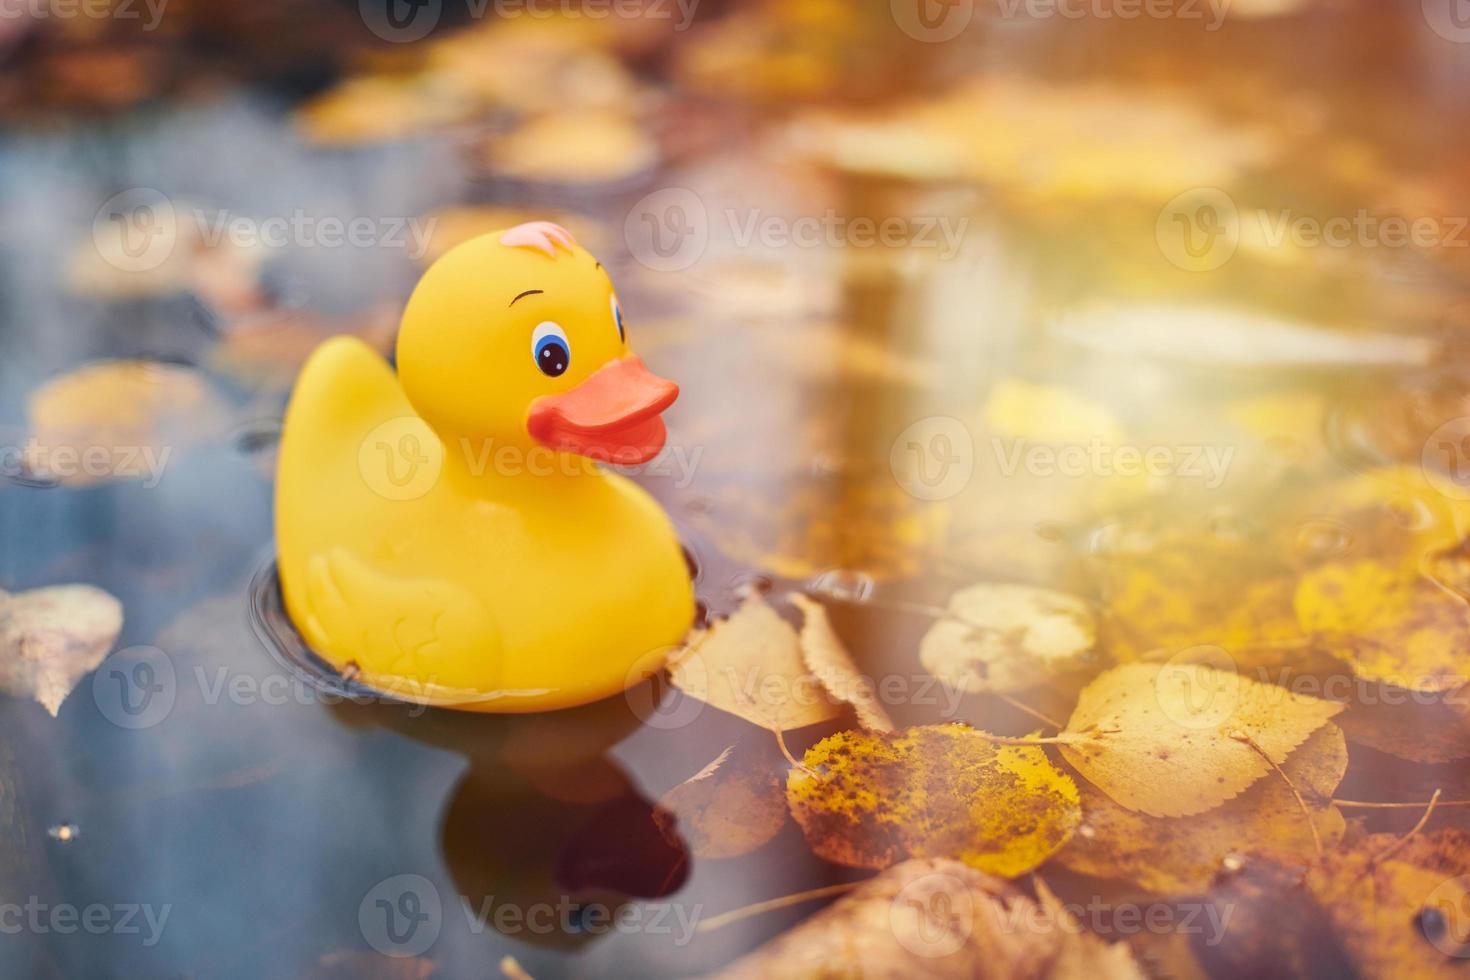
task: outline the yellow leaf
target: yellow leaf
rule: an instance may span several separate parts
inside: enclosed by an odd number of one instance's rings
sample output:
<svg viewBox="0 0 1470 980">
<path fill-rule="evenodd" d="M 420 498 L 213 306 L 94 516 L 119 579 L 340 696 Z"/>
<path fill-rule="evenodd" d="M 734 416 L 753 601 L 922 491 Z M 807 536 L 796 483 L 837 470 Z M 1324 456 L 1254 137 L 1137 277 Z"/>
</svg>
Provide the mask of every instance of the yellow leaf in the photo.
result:
<svg viewBox="0 0 1470 980">
<path fill-rule="evenodd" d="M 27 410 L 32 436 L 26 448 L 26 465 L 31 471 L 70 485 L 86 485 L 119 478 L 160 479 L 172 451 L 219 435 L 227 427 L 228 407 L 194 370 L 166 363 L 134 360 L 92 362 L 49 381 L 30 396 Z"/>
<path fill-rule="evenodd" d="M 1099 877 L 1123 879 L 1163 894 L 1201 894 L 1207 892 L 1228 857 L 1263 849 L 1313 859 L 1317 850 L 1307 819 L 1290 788 L 1274 774 L 1260 780 L 1236 798 L 1209 812 L 1188 817 L 1152 817 L 1125 809 L 1091 786 L 1081 785 L 1083 825 L 1056 857 L 1057 862 L 1075 871 Z M 1347 769 L 1348 757 L 1342 732 L 1329 722 L 1287 757 L 1281 768 L 1303 796 L 1324 846 L 1333 847 L 1343 834 L 1345 822 L 1330 800 Z"/>
<path fill-rule="evenodd" d="M 1087 445 L 1093 441 L 1112 446 L 1122 441 L 1124 433 L 1120 423 L 1106 406 L 1064 387 L 1038 384 L 1008 377 L 997 383 L 990 393 L 984 409 L 984 422 L 996 435 L 1011 439 L 1026 439 L 1044 443 Z"/>
<path fill-rule="evenodd" d="M 926 669 L 942 682 L 966 691 L 1012 693 L 1043 684 L 1062 674 L 1087 667 L 1095 659 L 1096 628 L 1091 607 L 1083 600 L 1060 592 L 1019 584 L 983 583 L 953 593 L 946 607 L 956 618 L 938 620 L 921 639 L 920 659 Z"/>
<path fill-rule="evenodd" d="M 883 868 L 910 857 L 953 857 L 988 873 L 1012 878 L 1041 864 L 1069 838 L 1079 819 L 1077 786 L 1036 747 L 996 746 L 981 733 L 956 725 L 918 727 L 894 734 L 847 731 L 834 734 L 806 751 L 803 769 L 792 769 L 787 778 L 787 799 L 814 852 L 829 861 L 855 867 Z"/>
<path fill-rule="evenodd" d="M 711 859 L 733 858 L 757 849 L 772 839 L 786 822 L 787 814 L 785 799 L 779 779 L 773 771 L 764 771 L 747 759 L 732 756 L 736 746 L 730 746 L 701 771 L 668 792 L 660 800 L 654 818 L 671 846 L 678 847 L 681 840 L 696 857 Z"/>
<path fill-rule="evenodd" d="M 1159 817 L 1187 816 L 1209 810 L 1234 797 L 1271 770 L 1267 761 L 1241 736 L 1248 737 L 1278 765 L 1311 734 L 1342 709 L 1342 705 L 1300 695 L 1226 671 L 1195 663 L 1123 664 L 1104 673 L 1083 689 L 1064 735 L 1061 750 L 1069 762 L 1095 786 L 1124 808 Z"/>
<path fill-rule="evenodd" d="M 101 589 L 85 585 L 63 585 L 15 593 L 0 592 L 0 689 L 18 697 L 32 697 L 54 717 L 78 680 L 96 667 L 107 656 L 123 624 L 123 609 L 117 599 Z"/>
<path fill-rule="evenodd" d="M 832 628 L 824 607 L 802 594 L 794 593 L 789 599 L 803 613 L 804 623 L 800 635 L 800 646 L 805 663 L 830 693 L 840 701 L 852 705 L 861 724 L 868 729 L 891 733 L 895 726 L 876 695 L 875 685 L 861 674 Z"/>
<path fill-rule="evenodd" d="M 780 732 L 832 720 L 840 715 L 840 709 L 826 695 L 819 680 L 803 664 L 797 632 L 757 595 L 753 593 L 731 617 L 696 635 L 668 664 L 673 684 L 689 696 L 765 728 Z"/>
<path fill-rule="evenodd" d="M 1398 835 L 1376 834 L 1363 836 L 1352 845 L 1332 852 L 1306 876 L 1305 887 L 1327 913 L 1342 944 L 1366 980 L 1410 980 L 1448 976 L 1470 950 L 1470 860 L 1470 839 L 1461 831 L 1446 829 L 1419 836 L 1400 849 Z"/>
<path fill-rule="evenodd" d="M 1409 566 L 1367 560 L 1346 563 L 1329 563 L 1302 576 L 1295 597 L 1296 612 L 1302 628 L 1320 637 L 1327 650 L 1347 663 L 1357 676 L 1413 691 L 1440 692 L 1458 688 L 1470 681 L 1463 664 L 1465 648 L 1470 645 L 1470 609 L 1462 597 L 1447 591 Z"/>
</svg>

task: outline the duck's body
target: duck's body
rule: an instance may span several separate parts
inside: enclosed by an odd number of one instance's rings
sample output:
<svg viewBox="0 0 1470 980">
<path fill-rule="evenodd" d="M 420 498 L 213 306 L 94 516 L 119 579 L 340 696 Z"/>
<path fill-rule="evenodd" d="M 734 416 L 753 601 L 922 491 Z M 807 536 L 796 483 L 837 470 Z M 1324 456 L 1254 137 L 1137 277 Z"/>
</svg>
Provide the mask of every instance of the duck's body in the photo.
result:
<svg viewBox="0 0 1470 980">
<path fill-rule="evenodd" d="M 287 611 L 315 650 L 341 670 L 354 665 L 364 683 L 402 698 L 479 711 L 526 711 L 571 706 L 618 693 L 682 638 L 693 616 L 692 588 L 677 536 L 656 502 L 638 486 L 576 454 L 512 436 L 457 432 L 424 419 L 389 366 L 362 342 L 336 337 L 316 351 L 303 370 L 286 415 L 279 464 L 276 516 L 280 574 Z M 497 389 L 491 376 L 479 397 L 493 398 Z"/>
</svg>

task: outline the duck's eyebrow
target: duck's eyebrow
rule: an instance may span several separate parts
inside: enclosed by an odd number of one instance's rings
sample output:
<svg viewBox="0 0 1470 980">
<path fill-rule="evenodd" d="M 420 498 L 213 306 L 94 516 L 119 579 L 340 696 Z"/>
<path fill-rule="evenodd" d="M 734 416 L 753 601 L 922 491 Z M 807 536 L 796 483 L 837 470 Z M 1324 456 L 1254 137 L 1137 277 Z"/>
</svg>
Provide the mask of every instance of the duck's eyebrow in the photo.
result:
<svg viewBox="0 0 1470 980">
<path fill-rule="evenodd" d="M 511 306 L 520 299 L 530 295 L 541 294 L 545 291 L 538 289 L 532 289 L 521 292 L 508 304 Z"/>
<path fill-rule="evenodd" d="M 602 264 L 598 261 L 595 260 L 595 267 L 600 270 L 603 268 Z"/>
</svg>

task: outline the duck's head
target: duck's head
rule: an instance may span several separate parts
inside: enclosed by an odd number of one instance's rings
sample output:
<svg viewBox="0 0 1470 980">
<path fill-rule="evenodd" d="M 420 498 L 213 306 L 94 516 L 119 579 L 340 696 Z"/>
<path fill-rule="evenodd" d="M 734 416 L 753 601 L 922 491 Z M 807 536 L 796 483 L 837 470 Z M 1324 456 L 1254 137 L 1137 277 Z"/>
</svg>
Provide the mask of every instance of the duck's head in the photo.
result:
<svg viewBox="0 0 1470 980">
<path fill-rule="evenodd" d="M 439 258 L 422 277 L 406 306 L 397 343 L 398 374 L 414 409 L 445 438 L 462 438 L 528 450 L 538 445 L 613 463 L 636 464 L 654 458 L 667 437 L 660 414 L 677 398 L 678 386 L 649 372 L 632 352 L 617 295 L 605 269 L 562 228 L 548 222 L 533 222 L 466 241 Z"/>
</svg>

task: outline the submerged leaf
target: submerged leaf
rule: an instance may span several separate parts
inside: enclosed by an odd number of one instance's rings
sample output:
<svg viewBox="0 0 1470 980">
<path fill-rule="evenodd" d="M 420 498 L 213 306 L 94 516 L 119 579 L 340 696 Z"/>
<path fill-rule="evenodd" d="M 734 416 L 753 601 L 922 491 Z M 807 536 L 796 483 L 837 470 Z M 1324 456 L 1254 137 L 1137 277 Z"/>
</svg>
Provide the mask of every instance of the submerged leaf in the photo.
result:
<svg viewBox="0 0 1470 980">
<path fill-rule="evenodd" d="M 983 583 L 958 591 L 949 600 L 948 609 L 955 617 L 938 620 L 925 635 L 920 646 L 920 662 L 943 683 L 971 692 L 989 691 L 1011 693 L 1044 684 L 1057 675 L 1088 666 L 1097 639 L 1092 610 L 1085 601 L 1063 593 L 1025 585 L 998 583 Z"/>
<path fill-rule="evenodd" d="M 118 600 L 103 590 L 87 585 L 63 585 L 15 593 L 0 592 L 0 689 L 18 697 L 32 697 L 54 717 L 77 681 L 104 660 L 122 627 L 123 611 Z"/>
<path fill-rule="evenodd" d="M 1123 807 L 1158 817 L 1179 817 L 1204 812 L 1239 794 L 1271 769 L 1247 737 L 1277 764 L 1343 707 L 1339 704 L 1295 694 L 1288 690 L 1200 664 L 1186 663 L 1121 665 L 1102 674 L 1083 690 L 1066 730 L 1062 753 L 1085 778 Z"/>
<path fill-rule="evenodd" d="M 787 799 L 814 852 L 829 861 L 855 867 L 883 868 L 909 857 L 953 857 L 988 873 L 1012 878 L 1041 864 L 1072 835 L 1080 817 L 1077 786 L 1036 747 L 996 746 L 981 733 L 956 725 L 918 727 L 894 734 L 847 731 L 829 736 L 806 752 L 803 769 L 792 769 L 787 778 Z"/>
<path fill-rule="evenodd" d="M 786 823 L 787 813 L 784 795 L 779 779 L 773 771 L 764 770 L 747 759 L 732 756 L 736 746 L 729 746 L 705 768 L 671 790 L 660 799 L 654 818 L 671 845 L 681 841 L 697 857 L 711 859 L 738 857 L 762 846 L 773 838 Z"/>
<path fill-rule="evenodd" d="M 894 725 L 878 698 L 873 683 L 861 674 L 832 628 L 824 607 L 804 595 L 797 593 L 790 597 L 793 604 L 804 614 L 804 624 L 800 634 L 800 646 L 805 663 L 830 693 L 840 701 L 852 705 L 861 724 L 867 729 L 892 733 Z"/>
<path fill-rule="evenodd" d="M 1126 942 L 1111 945 L 1087 933 L 1043 886 L 1038 886 L 1039 904 L 1014 886 L 952 860 L 915 860 L 900 863 L 861 885 L 835 903 L 717 974 L 721 980 L 807 980 L 812 977 L 901 977 L 919 975 L 936 978 L 1004 977 L 1020 980 L 1143 980 Z"/>
<path fill-rule="evenodd" d="M 1125 809 L 1091 786 L 1081 785 L 1083 826 L 1055 858 L 1067 868 L 1099 877 L 1125 879 L 1157 893 L 1190 894 L 1206 892 L 1229 856 L 1262 850 L 1314 859 L 1317 847 L 1306 817 L 1290 787 L 1277 775 L 1260 780 L 1236 798 L 1211 811 L 1188 817 L 1152 817 Z M 1333 846 L 1342 835 L 1346 824 L 1330 800 L 1347 769 L 1348 757 L 1342 732 L 1329 722 L 1287 757 L 1281 768 L 1303 796 L 1324 846 Z"/>
<path fill-rule="evenodd" d="M 1413 691 L 1442 692 L 1464 686 L 1470 679 L 1463 662 L 1463 652 L 1470 643 L 1470 608 L 1464 599 L 1423 576 L 1414 568 L 1364 560 L 1350 563 L 1330 563 L 1304 574 L 1298 586 L 1294 605 L 1302 628 L 1319 637 L 1327 650 L 1347 663 L 1357 676 Z"/>
<path fill-rule="evenodd" d="M 1461 831 L 1446 829 L 1416 837 L 1400 848 L 1401 838 L 1391 834 L 1365 835 L 1348 847 L 1331 852 L 1305 879 L 1306 888 L 1328 914 L 1343 945 L 1363 977 L 1395 980 L 1446 976 L 1470 951 L 1470 852 L 1470 839 Z"/>
<path fill-rule="evenodd" d="M 672 682 L 685 694 L 765 728 L 780 732 L 831 720 L 840 715 L 840 709 L 828 699 L 818 679 L 809 672 L 803 662 L 797 632 L 758 595 L 751 595 L 731 617 L 696 635 L 668 664 Z"/>
</svg>

